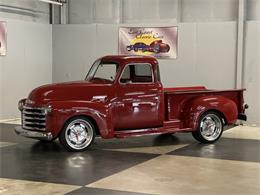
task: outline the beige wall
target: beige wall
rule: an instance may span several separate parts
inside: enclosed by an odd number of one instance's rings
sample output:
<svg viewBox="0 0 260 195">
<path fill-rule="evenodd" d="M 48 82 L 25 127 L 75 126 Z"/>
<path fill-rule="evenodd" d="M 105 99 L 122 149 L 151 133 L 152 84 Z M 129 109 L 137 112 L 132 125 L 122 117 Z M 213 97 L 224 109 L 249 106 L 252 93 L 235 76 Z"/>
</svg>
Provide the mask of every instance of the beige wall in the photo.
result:
<svg viewBox="0 0 260 195">
<path fill-rule="evenodd" d="M 248 103 L 250 107 L 247 111 L 249 118 L 249 123 L 258 124 L 260 124 L 260 21 L 249 21 L 251 22 L 247 22 L 246 32 L 245 47 L 245 55 L 244 82 L 244 86 L 247 90 L 245 94 L 245 99 L 247 103 Z"/>
<path fill-rule="evenodd" d="M 17 107 L 18 100 L 27 96 L 32 89 L 40 85 L 52 82 L 52 26 L 48 24 L 42 24 L 18 20 L 6 19 L 7 25 L 7 56 L 0 56 L 0 119 L 7 119 L 20 116 Z"/>
</svg>

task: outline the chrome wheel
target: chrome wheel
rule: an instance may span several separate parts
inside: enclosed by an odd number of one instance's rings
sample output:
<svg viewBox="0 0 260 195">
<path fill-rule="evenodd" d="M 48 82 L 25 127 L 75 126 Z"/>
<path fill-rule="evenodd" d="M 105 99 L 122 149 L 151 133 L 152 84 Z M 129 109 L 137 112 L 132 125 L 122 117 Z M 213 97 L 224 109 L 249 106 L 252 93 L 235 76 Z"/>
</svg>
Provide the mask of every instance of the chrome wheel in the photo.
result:
<svg viewBox="0 0 260 195">
<path fill-rule="evenodd" d="M 202 143 L 212 143 L 218 140 L 221 136 L 223 131 L 224 123 L 224 118 L 221 117 L 221 115 L 213 111 L 208 111 L 201 116 L 198 122 L 198 125 L 196 131 L 193 131 L 192 134 L 195 139 Z"/>
<path fill-rule="evenodd" d="M 94 137 L 94 129 L 90 122 L 89 122 L 86 120 L 79 118 L 78 119 L 72 120 L 67 126 L 64 133 L 65 133 L 65 139 L 68 146 L 74 150 L 82 150 L 88 147 L 91 143 Z"/>
<path fill-rule="evenodd" d="M 221 118 L 220 118 L 215 114 L 211 113 L 206 115 L 201 119 L 200 126 L 200 130 L 199 128 L 202 137 L 206 140 L 209 141 L 214 141 L 217 139 L 218 139 L 222 132 L 223 127 L 222 123 Z"/>
</svg>

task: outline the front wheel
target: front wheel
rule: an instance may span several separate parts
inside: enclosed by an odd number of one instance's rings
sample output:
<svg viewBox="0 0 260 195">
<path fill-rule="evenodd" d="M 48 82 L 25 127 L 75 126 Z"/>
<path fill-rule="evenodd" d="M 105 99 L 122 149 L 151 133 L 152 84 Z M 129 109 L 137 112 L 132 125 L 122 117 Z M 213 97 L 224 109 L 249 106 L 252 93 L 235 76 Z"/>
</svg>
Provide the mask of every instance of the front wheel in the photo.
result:
<svg viewBox="0 0 260 195">
<path fill-rule="evenodd" d="M 70 119 L 65 125 L 59 137 L 60 143 L 69 151 L 83 151 L 87 149 L 93 142 L 95 138 L 95 128 L 92 122 L 88 119 L 84 117 L 77 117 Z"/>
<path fill-rule="evenodd" d="M 212 143 L 216 141 L 221 137 L 223 130 L 223 124 L 222 117 L 220 117 L 218 113 L 209 111 L 211 112 L 207 112 L 201 116 L 197 130 L 194 132 L 192 132 L 193 137 L 197 140 L 202 143 Z"/>
</svg>

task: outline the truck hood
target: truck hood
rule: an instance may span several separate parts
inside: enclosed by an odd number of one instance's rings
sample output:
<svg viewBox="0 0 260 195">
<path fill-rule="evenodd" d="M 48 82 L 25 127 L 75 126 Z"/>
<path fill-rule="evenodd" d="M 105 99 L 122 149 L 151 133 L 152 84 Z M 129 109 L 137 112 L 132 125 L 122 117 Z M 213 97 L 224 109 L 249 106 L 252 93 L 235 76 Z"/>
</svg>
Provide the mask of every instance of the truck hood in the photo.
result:
<svg viewBox="0 0 260 195">
<path fill-rule="evenodd" d="M 101 97 L 106 96 L 107 97 L 112 86 L 112 84 L 96 83 L 91 82 L 87 81 L 76 81 L 74 82 L 58 83 L 41 86 L 35 89 L 30 93 L 28 98 L 27 101 L 28 104 L 37 105 L 45 105 L 53 101 L 64 101 L 68 100 L 79 101 L 90 101 L 95 98 L 92 97 L 103 96 Z"/>
</svg>

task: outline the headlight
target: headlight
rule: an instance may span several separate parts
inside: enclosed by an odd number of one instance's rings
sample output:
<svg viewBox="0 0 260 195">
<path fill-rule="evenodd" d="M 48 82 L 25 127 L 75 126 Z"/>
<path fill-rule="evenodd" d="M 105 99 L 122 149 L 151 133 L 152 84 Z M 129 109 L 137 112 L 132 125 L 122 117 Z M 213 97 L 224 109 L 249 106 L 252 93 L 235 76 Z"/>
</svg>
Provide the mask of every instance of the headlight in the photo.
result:
<svg viewBox="0 0 260 195">
<path fill-rule="evenodd" d="M 51 105 L 49 105 L 45 107 L 45 113 L 46 115 L 50 113 L 51 113 L 52 109 Z"/>
<path fill-rule="evenodd" d="M 26 99 L 23 99 L 19 101 L 18 104 L 18 108 L 21 112 L 23 110 L 25 103 Z"/>
</svg>

